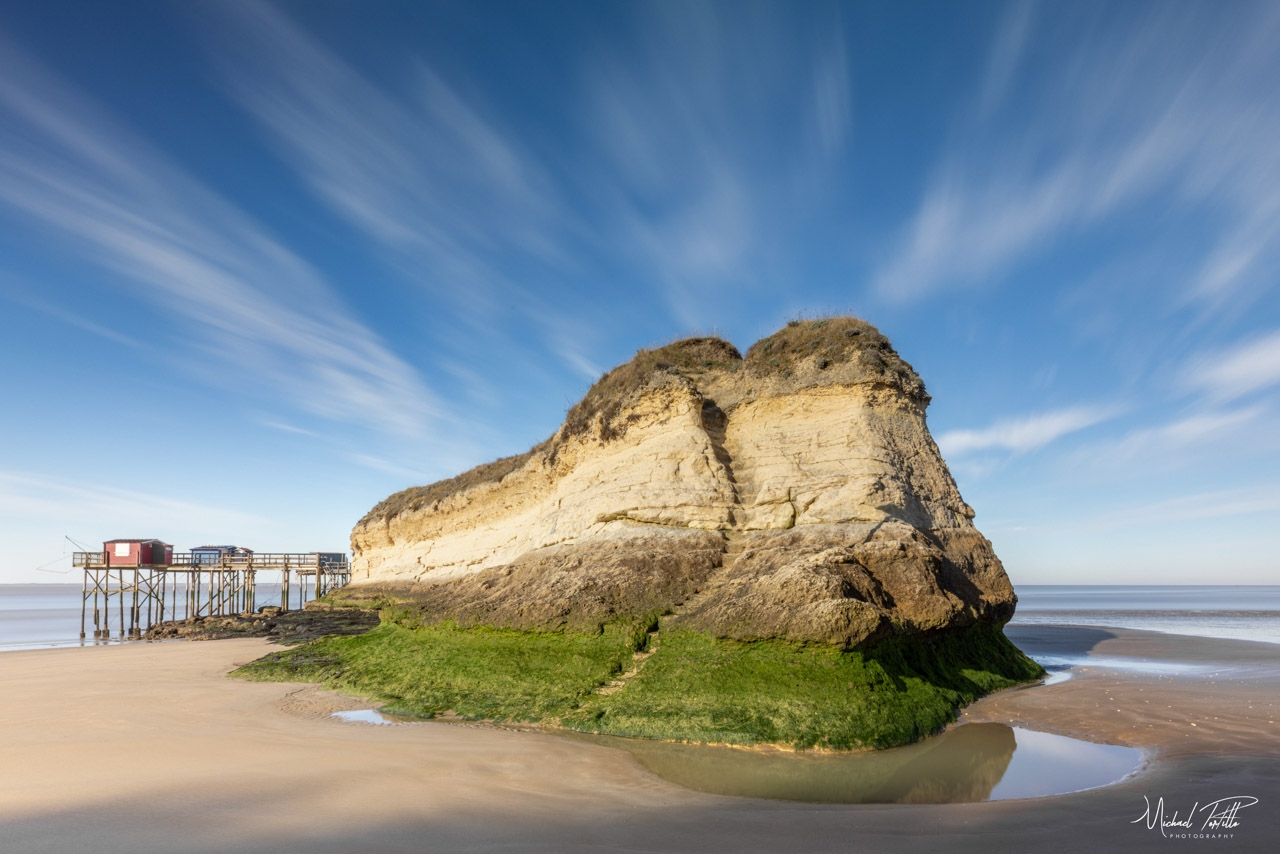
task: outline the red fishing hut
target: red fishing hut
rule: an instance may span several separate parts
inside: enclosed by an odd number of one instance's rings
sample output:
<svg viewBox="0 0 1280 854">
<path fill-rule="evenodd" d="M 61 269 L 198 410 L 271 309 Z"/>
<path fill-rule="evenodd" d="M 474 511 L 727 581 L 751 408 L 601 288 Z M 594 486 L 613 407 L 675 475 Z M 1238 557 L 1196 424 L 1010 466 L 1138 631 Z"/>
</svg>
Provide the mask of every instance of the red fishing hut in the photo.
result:
<svg viewBox="0 0 1280 854">
<path fill-rule="evenodd" d="M 173 554 L 173 546 L 157 539 L 116 539 L 104 542 L 104 552 L 108 566 L 125 567 L 168 566 L 172 564 Z"/>
</svg>

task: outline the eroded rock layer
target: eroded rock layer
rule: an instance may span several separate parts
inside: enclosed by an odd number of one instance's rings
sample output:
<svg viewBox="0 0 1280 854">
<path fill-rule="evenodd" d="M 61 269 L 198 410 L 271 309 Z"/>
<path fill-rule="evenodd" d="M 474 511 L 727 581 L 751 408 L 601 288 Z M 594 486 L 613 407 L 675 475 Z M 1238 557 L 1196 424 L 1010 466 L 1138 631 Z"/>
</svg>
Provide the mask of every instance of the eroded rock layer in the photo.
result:
<svg viewBox="0 0 1280 854">
<path fill-rule="evenodd" d="M 353 598 L 390 596 L 413 603 L 425 618 L 526 629 L 593 629 L 613 619 L 666 613 L 678 624 L 738 640 L 773 638 L 851 646 L 894 633 L 917 633 L 1011 618 L 1016 598 L 999 560 L 977 528 L 926 426 L 927 395 L 919 378 L 874 328 L 852 317 L 795 322 L 751 347 L 744 358 L 728 342 L 699 337 L 645 352 L 604 376 L 572 410 L 555 435 L 525 455 L 497 461 L 447 481 L 398 493 L 375 507 L 353 530 Z"/>
</svg>

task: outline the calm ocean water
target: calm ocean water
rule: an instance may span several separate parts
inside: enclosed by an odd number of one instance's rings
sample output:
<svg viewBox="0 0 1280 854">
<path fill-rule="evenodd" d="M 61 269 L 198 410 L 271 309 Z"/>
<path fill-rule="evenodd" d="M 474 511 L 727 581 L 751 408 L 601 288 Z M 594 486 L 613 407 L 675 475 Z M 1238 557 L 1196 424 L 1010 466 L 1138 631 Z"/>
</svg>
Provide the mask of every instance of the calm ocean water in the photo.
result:
<svg viewBox="0 0 1280 854">
<path fill-rule="evenodd" d="M 1280 586 L 1144 586 L 1112 585 L 1088 586 L 1049 585 L 1021 585 L 1017 587 L 1019 601 L 1013 625 L 1064 624 L 1117 627 L 1185 635 L 1280 643 Z"/>
<path fill-rule="evenodd" d="M 80 584 L 0 584 L 0 650 L 102 644 L 92 638 L 92 625 L 86 630 L 90 637 L 83 641 L 79 638 L 81 627 L 81 606 L 82 596 Z M 280 584 L 258 583 L 257 588 L 257 600 L 259 604 L 279 604 Z"/>
<path fill-rule="evenodd" d="M 1188 635 L 1280 643 L 1280 586 L 1067 586 L 1023 585 L 1017 588 L 1020 601 L 1013 624 L 1027 625 L 1052 623 L 1119 627 Z M 79 645 L 81 591 L 79 584 L 0 584 L 0 650 Z M 259 584 L 258 603 L 273 603 L 279 598 L 279 586 Z"/>
</svg>

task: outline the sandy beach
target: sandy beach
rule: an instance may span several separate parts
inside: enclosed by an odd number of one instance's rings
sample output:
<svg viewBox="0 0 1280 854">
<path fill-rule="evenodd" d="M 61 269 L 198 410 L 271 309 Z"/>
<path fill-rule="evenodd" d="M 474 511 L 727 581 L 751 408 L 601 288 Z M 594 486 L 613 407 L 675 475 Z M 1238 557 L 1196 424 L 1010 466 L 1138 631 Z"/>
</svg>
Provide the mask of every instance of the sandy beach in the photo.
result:
<svg viewBox="0 0 1280 854">
<path fill-rule="evenodd" d="M 960 720 L 996 722 L 1145 749 L 1149 759 L 1141 772 L 1109 787 L 1047 798 L 933 806 L 829 806 L 721 797 L 683 789 L 645 772 L 627 753 L 551 734 L 432 722 L 400 726 L 359 725 L 331 718 L 333 710 L 367 708 L 367 704 L 308 686 L 246 683 L 222 675 L 273 648 L 261 640 L 144 643 L 95 648 L 0 653 L 0 852 L 248 852 L 691 851 L 773 852 L 932 851 L 944 844 L 952 851 L 1204 850 L 1271 851 L 1280 828 L 1280 645 L 1193 638 L 1116 629 L 1011 626 L 1008 633 L 1028 654 L 1080 661 L 1069 681 L 994 694 L 967 709 Z M 1171 839 L 1135 820 L 1145 811 L 1144 796 L 1185 817 L 1194 805 L 1237 796 L 1257 797 L 1260 803 L 1240 811 L 1230 837 Z"/>
</svg>

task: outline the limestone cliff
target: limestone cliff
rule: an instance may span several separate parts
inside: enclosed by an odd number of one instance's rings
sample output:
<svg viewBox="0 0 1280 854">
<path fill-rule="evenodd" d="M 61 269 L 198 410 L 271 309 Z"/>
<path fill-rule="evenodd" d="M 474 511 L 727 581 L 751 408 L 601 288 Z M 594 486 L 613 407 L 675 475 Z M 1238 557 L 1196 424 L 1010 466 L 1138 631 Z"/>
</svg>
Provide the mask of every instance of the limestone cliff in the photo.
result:
<svg viewBox="0 0 1280 854">
<path fill-rule="evenodd" d="M 391 596 L 413 602 L 426 618 L 527 629 L 594 628 L 618 617 L 668 613 L 677 624 L 733 639 L 777 638 L 852 646 L 893 633 L 921 633 L 983 621 L 1001 623 L 1012 617 L 1016 597 L 998 559 L 978 529 L 925 425 L 928 396 L 920 379 L 873 327 L 852 317 L 795 322 L 752 346 L 744 357 L 726 341 L 699 337 L 645 352 L 604 376 L 572 410 L 555 435 L 526 454 L 492 463 L 450 480 L 397 493 L 374 508 L 353 530 L 354 571 L 349 596 Z"/>
</svg>

